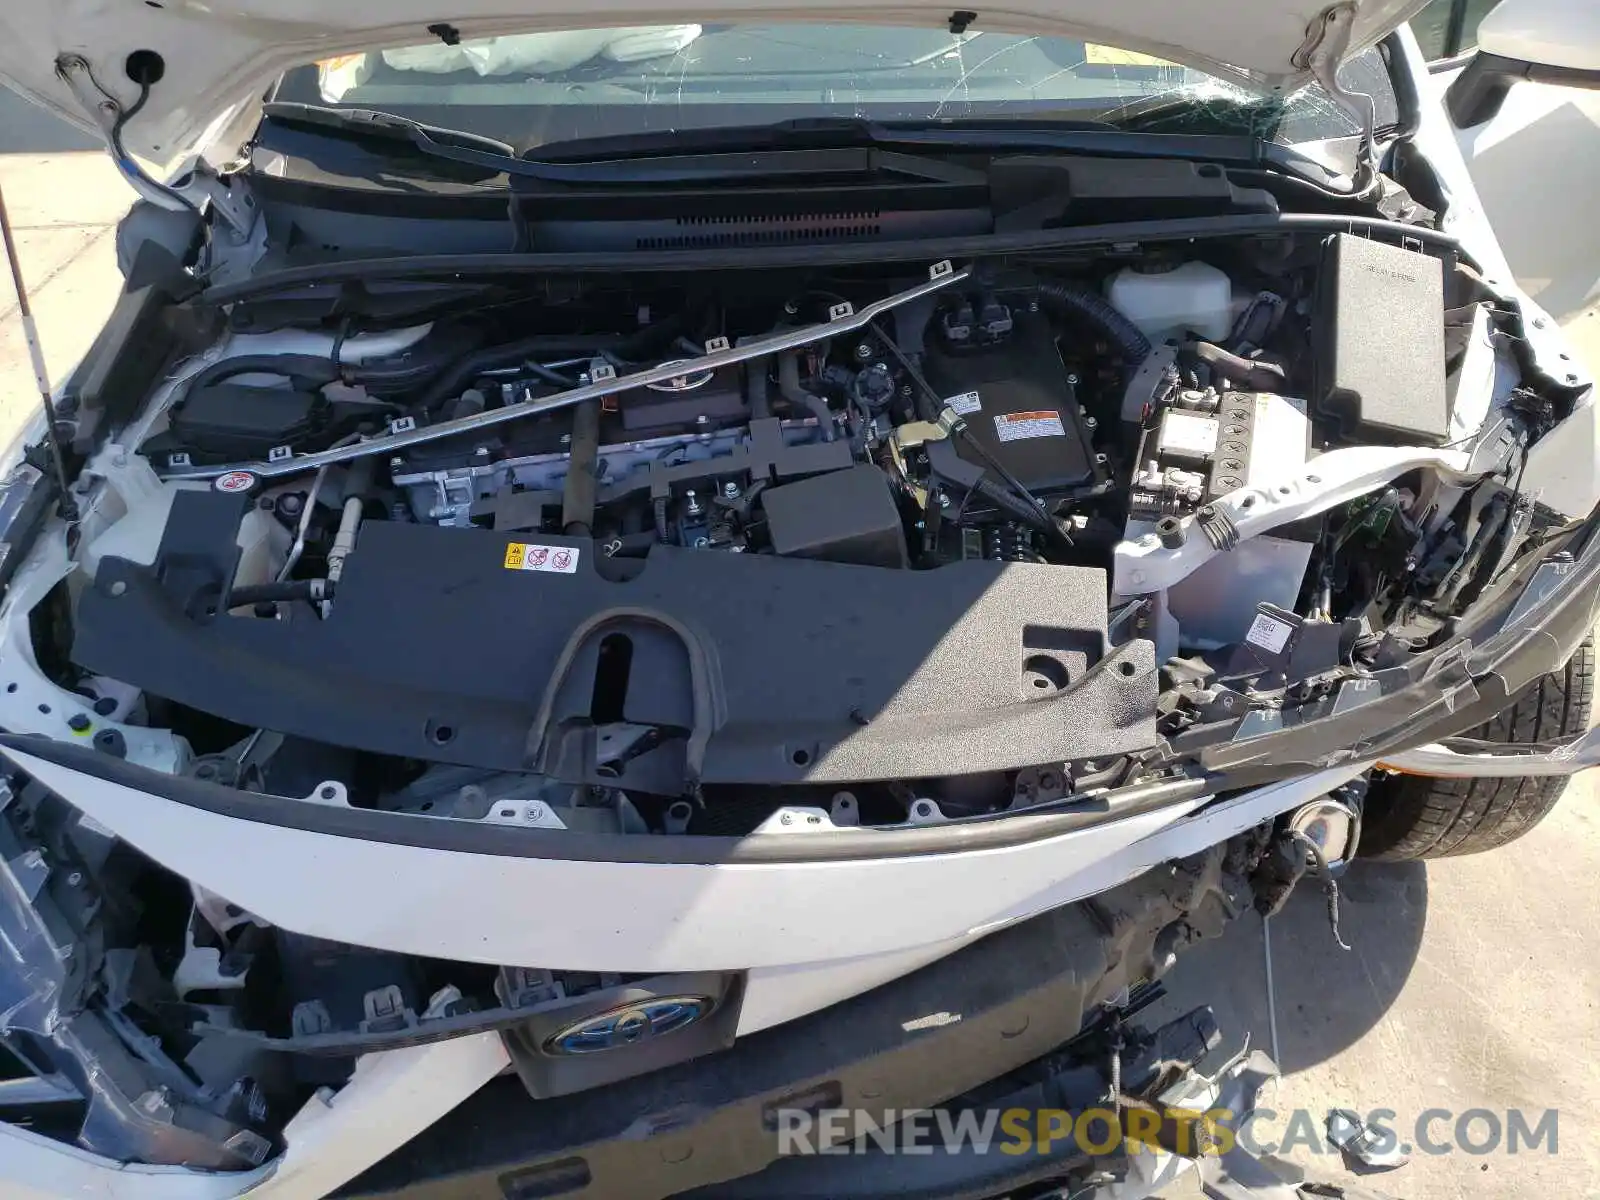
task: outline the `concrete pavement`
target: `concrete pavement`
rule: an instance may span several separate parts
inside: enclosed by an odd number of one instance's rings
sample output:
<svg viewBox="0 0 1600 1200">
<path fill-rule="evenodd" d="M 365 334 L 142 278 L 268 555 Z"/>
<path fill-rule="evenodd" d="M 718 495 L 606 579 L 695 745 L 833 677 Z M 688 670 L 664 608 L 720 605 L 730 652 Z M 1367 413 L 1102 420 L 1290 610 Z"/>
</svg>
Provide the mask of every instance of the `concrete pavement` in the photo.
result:
<svg viewBox="0 0 1600 1200">
<path fill-rule="evenodd" d="M 108 314 L 121 282 L 115 261 L 114 226 L 135 196 L 91 139 L 0 88 L 0 180 L 52 380 L 58 383 L 87 349 Z M 0 269 L 0 433 L 7 444 L 18 421 L 37 407 L 38 398 L 19 321 L 15 319 L 16 296 L 9 270 Z"/>
<path fill-rule="evenodd" d="M 1338 950 L 1327 931 L 1325 902 L 1314 887 L 1303 888 L 1273 927 L 1284 1080 L 1273 1105 L 1280 1113 L 1304 1105 L 1320 1117 L 1328 1106 L 1395 1110 L 1400 1128 L 1426 1109 L 1560 1109 L 1559 1154 L 1414 1156 L 1411 1164 L 1368 1185 L 1415 1200 L 1452 1200 L 1456 1197 L 1600 1196 L 1600 1147 L 1592 1117 L 1600 1105 L 1600 826 L 1593 773 L 1577 781 L 1553 816 L 1517 845 L 1490 855 L 1420 865 L 1357 868 L 1344 885 L 1343 926 L 1351 951 Z M 118 284 L 111 228 L 133 196 L 88 140 L 0 91 L 0 172 L 52 376 L 58 381 L 87 347 L 108 311 Z M 1247 918 L 1216 944 L 1191 950 L 1171 975 L 1172 1007 L 1210 1001 L 1229 1029 L 1249 1030 L 1254 1045 L 1267 1045 L 1259 922 Z M 5 434 L 37 404 L 8 276 L 0 281 L 0 432 Z M 1593 363 L 1600 363 L 1600 319 L 1591 312 L 1571 323 Z M 1288 1156 L 1317 1175 L 1346 1178 L 1335 1162 L 1300 1151 Z"/>
</svg>

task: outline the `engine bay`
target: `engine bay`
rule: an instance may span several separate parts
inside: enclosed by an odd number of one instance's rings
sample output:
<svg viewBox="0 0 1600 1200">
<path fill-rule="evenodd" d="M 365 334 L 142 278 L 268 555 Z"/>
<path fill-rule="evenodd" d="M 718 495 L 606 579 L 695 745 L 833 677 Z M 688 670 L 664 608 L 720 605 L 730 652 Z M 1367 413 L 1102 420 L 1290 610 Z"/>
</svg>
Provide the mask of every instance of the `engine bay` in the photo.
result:
<svg viewBox="0 0 1600 1200">
<path fill-rule="evenodd" d="M 864 824 L 994 814 L 1158 772 L 1177 746 L 1226 744 L 1247 721 L 1336 701 L 1339 689 L 1434 638 L 1531 533 L 1557 524 L 1501 476 L 1558 412 L 1513 376 L 1470 272 L 1422 250 L 1336 233 L 1313 239 L 1228 244 L 1207 259 L 1140 252 L 1073 272 L 1020 263 L 746 274 L 714 281 L 596 276 L 494 289 L 476 304 L 392 300 L 384 320 L 320 313 L 326 302 L 236 304 L 85 473 L 111 497 L 89 524 L 68 588 L 71 673 L 126 723 L 110 734 L 165 770 L 302 797 L 331 785 L 340 802 L 407 813 L 521 821 L 537 810 L 567 829 L 746 834 L 795 804 Z"/>
<path fill-rule="evenodd" d="M 149 310 L 124 323 L 114 368 L 92 365 L 77 407 L 79 520 L 44 529 L 9 579 L 0 631 L 10 675 L 0 703 L 9 749 L 154 800 L 320 837 L 559 863 L 625 841 L 624 862 L 697 862 L 696 854 L 809 865 L 793 835 L 869 858 L 891 837 L 932 859 L 952 834 L 986 846 L 1035 821 L 1073 830 L 1256 787 L 1272 734 L 1311 733 L 1283 759 L 1298 774 L 1338 760 L 1317 731 L 1414 685 L 1472 608 L 1559 543 L 1576 518 L 1523 485 L 1576 396 L 1536 370 L 1515 312 L 1462 262 L 1409 246 L 1322 232 L 1075 258 L 679 276 L 593 274 L 368 295 L 269 296 L 153 333 Z M 87 1061 L 158 1060 L 175 1117 L 140 1115 L 94 1149 L 132 1160 L 252 1168 L 280 1145 L 283 1116 L 365 1053 L 500 1031 L 526 1091 L 555 1098 L 648 1071 L 676 1055 L 571 1063 L 595 1022 L 644 996 L 697 999 L 695 1032 L 666 1045 L 699 1055 L 741 1037 L 742 970 L 660 975 L 524 965 L 480 945 L 427 952 L 325 941 L 231 902 L 33 782 L 9 797 L 0 840 L 47 845 L 58 870 L 43 896 L 73 929 L 104 931 L 109 1000 L 73 1018 L 105 1043 Z M 1232 873 L 1275 888 L 1275 821 L 1249 818 L 1224 848 Z M 1354 830 L 1364 787 L 1357 777 L 1327 800 Z M 80 1035 L 40 1005 L 58 1049 Z M 59 1128 L 80 1139 L 77 1106 Z"/>
</svg>

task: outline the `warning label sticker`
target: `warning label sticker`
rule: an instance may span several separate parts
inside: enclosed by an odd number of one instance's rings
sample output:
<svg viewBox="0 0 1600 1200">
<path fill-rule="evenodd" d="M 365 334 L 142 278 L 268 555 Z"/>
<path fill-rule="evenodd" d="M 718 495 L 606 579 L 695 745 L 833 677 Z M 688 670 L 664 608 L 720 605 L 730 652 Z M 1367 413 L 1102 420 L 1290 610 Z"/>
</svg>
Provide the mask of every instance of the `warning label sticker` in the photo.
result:
<svg viewBox="0 0 1600 1200">
<path fill-rule="evenodd" d="M 1295 627 L 1288 622 L 1277 619 L 1265 614 L 1258 614 L 1254 619 L 1246 634 L 1246 640 L 1273 653 L 1282 653 Z"/>
<path fill-rule="evenodd" d="M 977 390 L 950 397 L 945 400 L 945 405 L 960 415 L 967 416 L 982 410 L 981 398 Z"/>
<path fill-rule="evenodd" d="M 1060 414 L 1051 409 L 995 415 L 994 422 L 999 440 L 1003 442 L 1054 436 L 1065 436 L 1065 429 Z"/>
<path fill-rule="evenodd" d="M 507 544 L 503 565 L 506 570 L 534 571 L 552 573 L 574 574 L 576 570 L 580 551 L 574 547 L 519 543 Z"/>
</svg>

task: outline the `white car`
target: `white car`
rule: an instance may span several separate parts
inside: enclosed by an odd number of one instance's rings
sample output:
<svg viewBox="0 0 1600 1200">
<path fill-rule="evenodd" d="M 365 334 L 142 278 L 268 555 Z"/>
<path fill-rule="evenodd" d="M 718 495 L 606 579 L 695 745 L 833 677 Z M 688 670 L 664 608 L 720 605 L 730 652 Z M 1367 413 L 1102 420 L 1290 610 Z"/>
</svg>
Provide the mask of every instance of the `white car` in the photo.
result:
<svg viewBox="0 0 1600 1200">
<path fill-rule="evenodd" d="M 88 357 L 52 397 L 0 493 L 0 1194 L 33 1198 L 982 1196 L 1047 1185 L 1075 1196 L 1140 1196 L 1188 1161 L 1060 1143 L 1050 1154 L 782 1155 L 788 1119 L 827 1110 L 1192 1101 L 1217 1032 L 1202 1012 L 1150 1033 L 1130 1021 L 1179 949 L 1356 856 L 1421 857 L 1490 849 L 1530 829 L 1598 749 L 1587 736 L 1599 567 L 1600 448 L 1592 383 L 1547 315 L 1513 284 L 1456 138 L 1491 127 L 1517 80 L 1600 86 L 1600 10 L 1576 0 L 1505 0 L 1441 95 L 1404 23 L 1420 0 L 1023 0 L 995 13 L 930 7 L 560 6 L 239 0 L 15 0 L 0 17 L 0 77 L 104 139 L 141 198 L 118 230 L 126 287 Z M 1247 1102 L 1256 1059 L 1214 1079 Z M 191 156 L 163 180 L 140 162 Z"/>
</svg>

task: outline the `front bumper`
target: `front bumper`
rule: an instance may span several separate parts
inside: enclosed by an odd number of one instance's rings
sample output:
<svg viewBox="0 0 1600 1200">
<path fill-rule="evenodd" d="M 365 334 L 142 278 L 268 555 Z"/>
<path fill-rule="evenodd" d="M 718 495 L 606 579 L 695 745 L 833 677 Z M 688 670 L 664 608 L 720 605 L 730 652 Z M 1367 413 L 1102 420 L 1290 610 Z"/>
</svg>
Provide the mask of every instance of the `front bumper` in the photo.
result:
<svg viewBox="0 0 1600 1200">
<path fill-rule="evenodd" d="M 552 1100 L 533 1100 L 504 1069 L 509 1059 L 498 1037 L 484 1035 L 368 1056 L 343 1091 L 313 1100 L 287 1127 L 285 1154 L 254 1172 L 212 1173 L 124 1165 L 0 1124 L 0 1163 L 8 1193 L 34 1199 L 91 1195 L 128 1200 L 312 1200 L 357 1177 L 335 1194 L 441 1200 L 570 1197 L 648 1200 L 752 1175 L 779 1158 L 778 1112 L 785 1109 L 918 1109 L 940 1104 L 1049 1055 L 1080 1032 L 1088 1016 L 1142 979 L 1156 977 L 1183 942 L 1217 933 L 1249 902 L 1249 887 L 1228 870 L 1222 845 L 1166 870 L 1152 872 L 1087 902 L 1058 909 L 1001 931 L 902 979 L 785 1026 L 741 1039 L 729 1050 L 623 1082 Z M 926 1193 L 959 1195 L 1063 1166 L 1052 1158 L 987 1156 L 956 1171 L 963 1187 Z M 1043 1092 L 1031 1104 L 1049 1103 L 1054 1093 Z"/>
</svg>

